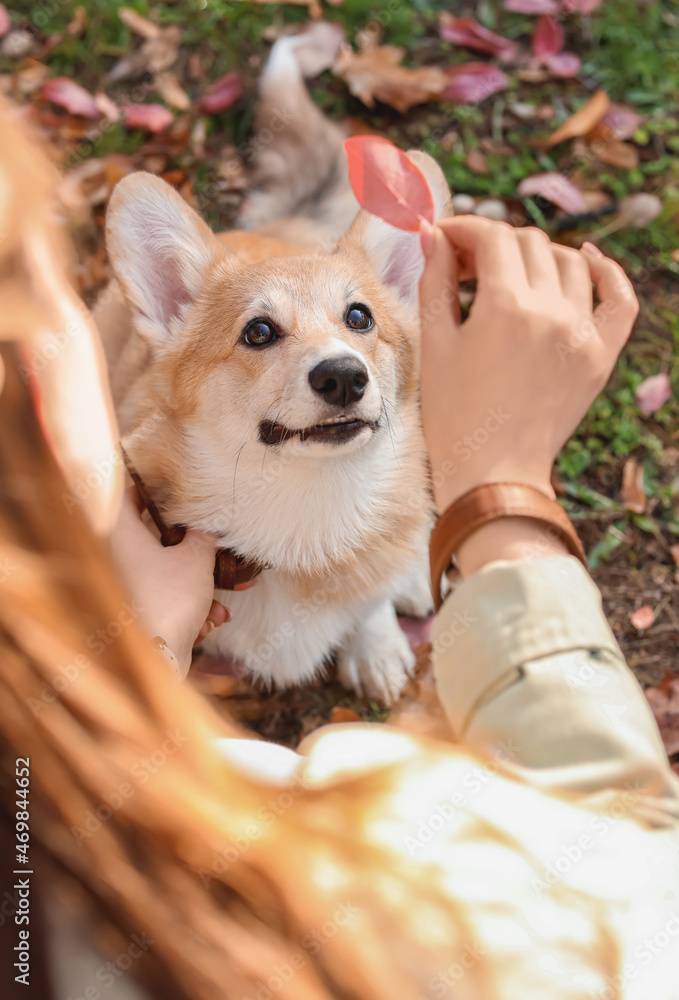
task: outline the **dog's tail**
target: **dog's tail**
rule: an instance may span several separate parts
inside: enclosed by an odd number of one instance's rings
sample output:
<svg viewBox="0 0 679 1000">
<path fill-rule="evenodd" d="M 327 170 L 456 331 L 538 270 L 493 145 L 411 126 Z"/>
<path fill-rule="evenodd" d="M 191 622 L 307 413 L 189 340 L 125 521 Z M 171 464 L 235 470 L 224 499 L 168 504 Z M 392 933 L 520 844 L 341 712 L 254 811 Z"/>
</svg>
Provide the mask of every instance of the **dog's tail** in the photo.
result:
<svg viewBox="0 0 679 1000">
<path fill-rule="evenodd" d="M 331 249 L 348 228 L 356 215 L 359 207 L 349 184 L 346 156 L 343 149 L 344 131 L 328 119 L 313 102 L 307 90 L 295 50 L 306 43 L 305 35 L 282 37 L 275 43 L 260 81 L 253 135 L 247 144 L 246 159 L 253 163 L 252 189 L 241 211 L 238 223 L 240 228 L 278 237 L 303 246 Z"/>
</svg>

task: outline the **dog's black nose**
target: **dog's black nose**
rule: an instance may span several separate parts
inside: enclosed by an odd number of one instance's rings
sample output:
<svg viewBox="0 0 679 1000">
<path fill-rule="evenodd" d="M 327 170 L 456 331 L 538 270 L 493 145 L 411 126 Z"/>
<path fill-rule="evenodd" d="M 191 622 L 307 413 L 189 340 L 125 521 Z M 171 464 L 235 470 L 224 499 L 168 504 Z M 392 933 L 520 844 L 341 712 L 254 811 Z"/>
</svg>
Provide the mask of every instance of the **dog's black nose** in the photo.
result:
<svg viewBox="0 0 679 1000">
<path fill-rule="evenodd" d="M 309 381 L 313 389 L 317 392 L 330 404 L 344 407 L 361 399 L 369 381 L 369 374 L 365 365 L 357 358 L 350 356 L 328 359 L 321 362 L 312 369 L 309 374 Z"/>
</svg>

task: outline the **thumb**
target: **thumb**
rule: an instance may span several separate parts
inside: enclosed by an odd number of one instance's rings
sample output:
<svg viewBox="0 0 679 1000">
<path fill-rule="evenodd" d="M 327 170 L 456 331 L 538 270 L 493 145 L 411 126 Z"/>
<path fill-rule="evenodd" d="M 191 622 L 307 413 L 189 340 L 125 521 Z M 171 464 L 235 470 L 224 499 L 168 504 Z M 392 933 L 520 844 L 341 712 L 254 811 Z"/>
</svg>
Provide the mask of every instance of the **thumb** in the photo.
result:
<svg viewBox="0 0 679 1000">
<path fill-rule="evenodd" d="M 422 326 L 422 336 L 427 337 L 437 327 L 448 326 L 451 322 L 455 328 L 460 325 L 460 311 L 458 291 L 459 267 L 456 255 L 450 243 L 438 227 L 430 225 L 423 219 L 420 229 L 420 238 L 425 260 L 425 266 L 419 285 L 420 315 Z M 441 324 L 441 320 L 448 321 Z"/>
</svg>

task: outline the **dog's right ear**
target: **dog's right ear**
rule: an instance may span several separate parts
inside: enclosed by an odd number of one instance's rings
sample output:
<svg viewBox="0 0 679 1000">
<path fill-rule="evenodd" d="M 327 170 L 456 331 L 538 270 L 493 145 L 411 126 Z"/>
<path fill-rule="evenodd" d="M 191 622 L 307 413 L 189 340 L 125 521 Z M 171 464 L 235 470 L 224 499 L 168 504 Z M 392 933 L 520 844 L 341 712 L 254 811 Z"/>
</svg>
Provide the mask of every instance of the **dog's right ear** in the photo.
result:
<svg viewBox="0 0 679 1000">
<path fill-rule="evenodd" d="M 114 189 L 107 212 L 106 229 L 107 251 L 116 277 L 120 284 L 128 304 L 134 310 L 137 330 L 156 346 L 169 342 L 179 334 L 186 309 L 195 299 L 202 288 L 207 271 L 224 250 L 209 228 L 171 186 L 150 173 L 138 172 L 123 178 Z"/>
</svg>

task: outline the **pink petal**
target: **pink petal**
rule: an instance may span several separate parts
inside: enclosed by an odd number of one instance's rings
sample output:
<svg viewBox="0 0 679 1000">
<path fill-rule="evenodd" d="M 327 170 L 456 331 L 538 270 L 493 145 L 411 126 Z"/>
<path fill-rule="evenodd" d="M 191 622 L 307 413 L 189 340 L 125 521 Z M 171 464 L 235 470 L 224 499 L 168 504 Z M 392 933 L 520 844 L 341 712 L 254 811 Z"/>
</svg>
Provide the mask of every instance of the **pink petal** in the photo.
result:
<svg viewBox="0 0 679 1000">
<path fill-rule="evenodd" d="M 4 4 L 0 3 L 0 37 L 2 37 L 10 30 L 11 24 L 10 16 Z"/>
<path fill-rule="evenodd" d="M 644 380 L 638 387 L 635 394 L 639 408 L 645 416 L 651 415 L 661 408 L 672 396 L 671 382 L 667 373 L 660 373 Z"/>
<path fill-rule="evenodd" d="M 599 8 L 604 0 L 562 0 L 562 9 L 569 13 L 579 13 L 587 15 Z"/>
<path fill-rule="evenodd" d="M 196 106 L 199 112 L 214 114 L 226 109 L 235 102 L 242 92 L 242 85 L 239 73 L 231 72 L 220 78 L 212 84 L 206 93 L 197 101 Z"/>
<path fill-rule="evenodd" d="M 569 180 L 561 174 L 553 172 L 534 175 L 524 179 L 518 187 L 518 193 L 522 196 L 538 195 L 548 200 L 569 214 L 577 214 L 585 210 L 585 202 L 582 192 Z"/>
<path fill-rule="evenodd" d="M 478 103 L 497 91 L 505 89 L 509 83 L 508 76 L 497 67 L 489 63 L 476 62 L 454 67 L 445 71 L 450 81 L 443 95 L 446 99 L 462 103 Z"/>
<path fill-rule="evenodd" d="M 516 54 L 517 48 L 515 43 L 492 32 L 470 18 L 453 18 L 449 15 L 443 14 L 440 21 L 440 31 L 441 37 L 456 44 L 479 50 L 504 59 L 511 59 Z"/>
<path fill-rule="evenodd" d="M 648 605 L 644 605 L 630 615 L 630 623 L 638 630 L 643 630 L 649 628 L 653 623 L 655 619 L 655 614 L 653 608 Z"/>
<path fill-rule="evenodd" d="M 581 68 L 581 62 L 578 56 L 569 52 L 562 52 L 560 53 L 546 56 L 543 61 L 552 76 L 562 78 L 570 78 L 578 75 Z"/>
<path fill-rule="evenodd" d="M 67 110 L 71 113 L 91 118 L 100 118 L 100 112 L 94 97 L 78 84 L 65 77 L 57 77 L 46 82 L 41 91 L 42 96 Z"/>
<path fill-rule="evenodd" d="M 556 0 L 505 0 L 504 5 L 505 9 L 510 11 L 532 15 L 553 14 L 558 12 L 559 6 Z"/>
<path fill-rule="evenodd" d="M 157 103 L 143 104 L 127 105 L 124 109 L 124 125 L 132 129 L 139 128 L 154 133 L 163 132 L 173 121 L 173 115 L 168 109 Z"/>
<path fill-rule="evenodd" d="M 535 55 L 542 60 L 547 56 L 558 54 L 562 50 L 564 42 L 564 31 L 559 22 L 552 15 L 542 15 L 536 25 L 532 41 L 533 50 Z"/>
<path fill-rule="evenodd" d="M 622 141 L 631 138 L 640 126 L 642 122 L 642 117 L 633 108 L 620 104 L 610 104 L 608 110 L 598 124 L 608 127 L 612 132 L 612 137 Z"/>
</svg>

